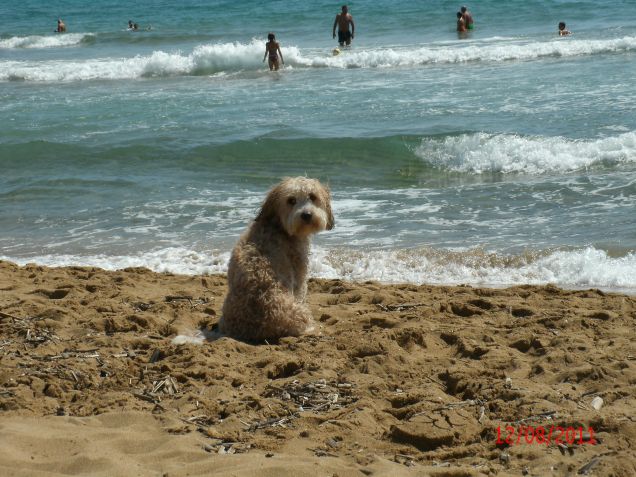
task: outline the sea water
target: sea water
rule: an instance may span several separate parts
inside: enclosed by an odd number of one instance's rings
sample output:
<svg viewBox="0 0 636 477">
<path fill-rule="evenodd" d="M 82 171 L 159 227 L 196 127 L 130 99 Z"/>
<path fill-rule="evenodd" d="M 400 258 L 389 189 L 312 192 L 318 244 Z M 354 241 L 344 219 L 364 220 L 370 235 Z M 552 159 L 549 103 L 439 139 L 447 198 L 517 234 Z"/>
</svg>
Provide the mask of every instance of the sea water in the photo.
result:
<svg viewBox="0 0 636 477">
<path fill-rule="evenodd" d="M 24 0 L 0 5 L 0 259 L 49 265 L 93 265 L 111 269 L 136 266 L 188 274 L 225 272 L 232 245 L 256 214 L 268 189 L 284 176 L 308 175 L 330 184 L 336 227 L 315 237 L 311 263 L 311 276 L 376 281 L 497 286 L 552 283 L 569 288 L 592 287 L 636 293 L 636 24 L 633 20 L 633 1 L 482 1 L 470 5 L 476 28 L 463 37 L 455 32 L 457 4 L 446 0 L 349 2 L 357 30 L 351 47 L 333 57 L 332 25 L 341 3 L 322 1 L 222 1 L 168 0 L 90 3 L 78 0 Z M 286 63 L 280 72 L 270 72 L 262 61 L 268 32 L 275 32 Z M 557 37 L 557 22 L 566 21 L 571 37 Z M 58 16 L 66 22 L 68 33 L 54 34 Z M 139 31 L 127 31 L 128 20 L 139 23 Z"/>
</svg>

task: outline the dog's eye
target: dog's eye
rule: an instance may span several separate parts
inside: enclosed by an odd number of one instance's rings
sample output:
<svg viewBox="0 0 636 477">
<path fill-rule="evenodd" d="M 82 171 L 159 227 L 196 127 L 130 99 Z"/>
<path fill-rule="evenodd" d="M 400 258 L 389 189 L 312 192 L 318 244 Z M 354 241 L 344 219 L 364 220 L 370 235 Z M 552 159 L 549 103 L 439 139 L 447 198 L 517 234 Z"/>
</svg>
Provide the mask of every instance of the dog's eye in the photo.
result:
<svg viewBox="0 0 636 477">
<path fill-rule="evenodd" d="M 309 194 L 309 198 L 312 202 L 316 202 L 317 198 L 315 194 L 311 193 Z"/>
<path fill-rule="evenodd" d="M 287 199 L 287 203 L 292 206 L 296 204 L 296 198 L 294 197 L 290 197 Z"/>
</svg>

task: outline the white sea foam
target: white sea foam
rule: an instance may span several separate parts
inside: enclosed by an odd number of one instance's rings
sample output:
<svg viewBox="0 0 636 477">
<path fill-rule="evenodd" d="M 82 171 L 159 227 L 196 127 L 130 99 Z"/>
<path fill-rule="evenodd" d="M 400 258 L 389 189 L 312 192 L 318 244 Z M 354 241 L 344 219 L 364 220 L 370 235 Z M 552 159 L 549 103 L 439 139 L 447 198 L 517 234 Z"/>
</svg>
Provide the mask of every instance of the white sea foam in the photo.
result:
<svg viewBox="0 0 636 477">
<path fill-rule="evenodd" d="M 90 255 L 79 256 L 73 255 L 46 255 L 30 257 L 26 259 L 7 257 L 0 257 L 0 259 L 12 261 L 19 264 L 34 263 L 47 266 L 93 266 L 108 270 L 115 270 L 132 267 L 144 267 L 157 272 L 166 272 L 191 275 L 196 274 L 208 274 L 225 273 L 231 252 L 199 252 L 183 248 L 171 247 L 169 248 L 128 256 Z"/>
<path fill-rule="evenodd" d="M 525 137 L 508 134 L 489 134 L 483 133 L 467 134 L 441 139 L 425 138 L 415 152 L 417 156 L 434 166 L 458 172 L 483 173 L 487 172 L 541 174 L 546 173 L 575 171 L 605 164 L 615 165 L 619 164 L 636 163 L 636 132 L 629 132 L 616 136 L 593 140 L 574 140 L 561 137 Z"/>
<path fill-rule="evenodd" d="M 546 57 L 565 57 L 622 52 L 630 52 L 636 50 L 636 37 L 627 36 L 619 39 L 595 40 L 581 40 L 570 38 L 539 42 L 502 41 L 495 43 L 476 43 L 448 45 L 428 45 L 419 47 L 397 48 L 388 48 L 368 50 L 353 49 L 336 56 L 321 55 L 317 56 L 301 56 L 287 55 L 291 63 L 305 66 L 346 68 L 395 67 L 413 66 L 430 64 L 459 63 L 478 61 L 498 62 L 516 60 L 531 60 Z"/>
<path fill-rule="evenodd" d="M 610 257 L 605 251 L 590 247 L 573 250 L 559 250 L 541 253 L 531 253 L 515 256 L 503 256 L 478 250 L 459 251 L 437 250 L 428 248 L 401 250 L 379 250 L 327 249 L 315 246 L 310 259 L 310 275 L 319 278 L 337 278 L 356 281 L 374 280 L 385 283 L 404 283 L 448 285 L 467 284 L 478 286 L 507 286 L 517 284 L 534 284 L 538 285 L 551 283 L 567 288 L 580 288 L 595 287 L 611 290 L 617 290 L 636 294 L 636 256 L 633 252 L 621 257 Z M 8 257 L 0 257 L 20 264 L 31 262 L 49 266 L 95 266 L 110 270 L 132 267 L 146 267 L 154 271 L 187 274 L 226 273 L 230 252 L 214 252 L 204 253 L 178 248 L 172 248 L 130 257 L 104 256 L 48 256 L 32 257 L 27 260 Z"/>
<path fill-rule="evenodd" d="M 386 283 L 447 284 L 465 284 L 491 286 L 507 286 L 517 284 L 542 284 L 553 283 L 566 288 L 576 288 L 595 287 L 620 290 L 636 293 L 636 255 L 632 253 L 623 257 L 613 258 L 604 251 L 589 247 L 583 249 L 514 257 L 502 257 L 480 251 L 454 252 L 421 249 L 409 251 L 341 252 L 329 252 L 325 250 L 316 250 L 310 267 L 314 275 L 326 278 L 342 278 L 355 281 L 374 280 Z"/>
<path fill-rule="evenodd" d="M 20 80 L 42 82 L 134 79 L 150 77 L 196 75 L 213 74 L 225 71 L 253 70 L 262 67 L 263 42 L 255 40 L 248 44 L 232 43 L 197 46 L 189 55 L 178 52 L 170 53 L 162 51 L 156 51 L 149 55 L 130 58 L 100 58 L 81 61 L 69 60 L 60 60 L 39 62 L 19 61 L 0 62 L 0 80 Z M 291 53 L 295 48 L 288 48 Z"/>
<path fill-rule="evenodd" d="M 596 40 L 556 39 L 548 41 L 523 43 L 505 40 L 498 42 L 464 43 L 386 48 L 382 49 L 352 49 L 336 57 L 317 49 L 302 50 L 294 46 L 283 46 L 286 66 L 294 68 L 354 68 L 411 67 L 430 64 L 487 61 L 531 60 L 546 57 L 564 57 L 636 51 L 636 37 L 627 36 L 619 39 Z M 184 75 L 218 75 L 223 73 L 263 69 L 262 57 L 264 40 L 255 39 L 248 43 L 224 43 L 200 45 L 194 48 L 191 53 L 156 51 L 149 55 L 140 55 L 133 58 L 97 58 L 80 61 L 72 60 L 62 60 L 37 62 L 21 61 L 0 62 L 0 80 L 53 81 L 75 81 L 105 79 L 111 80 Z M 82 34 L 69 34 L 51 37 L 19 37 L 2 41 L 8 45 L 17 44 L 46 46 L 47 42 L 82 42 Z M 26 38 L 39 38 L 32 41 Z M 17 46 L 4 46 L 11 49 Z"/>
<path fill-rule="evenodd" d="M 67 47 L 80 45 L 84 40 L 95 36 L 89 33 L 69 33 L 67 34 L 58 34 L 43 36 L 36 35 L 28 36 L 16 36 L 5 39 L 0 39 L 0 49 L 34 48 L 32 49 L 45 48 Z"/>
</svg>

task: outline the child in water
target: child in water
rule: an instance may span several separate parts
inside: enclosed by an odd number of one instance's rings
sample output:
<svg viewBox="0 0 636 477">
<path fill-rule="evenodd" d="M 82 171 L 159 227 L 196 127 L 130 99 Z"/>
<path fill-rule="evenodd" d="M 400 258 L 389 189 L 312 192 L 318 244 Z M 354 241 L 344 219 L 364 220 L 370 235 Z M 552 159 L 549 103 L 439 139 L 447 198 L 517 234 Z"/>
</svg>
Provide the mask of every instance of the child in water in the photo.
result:
<svg viewBox="0 0 636 477">
<path fill-rule="evenodd" d="M 268 33 L 268 40 L 269 40 L 266 44 L 266 48 L 263 63 L 268 56 L 268 62 L 270 71 L 277 70 L 279 69 L 279 55 L 280 57 L 280 63 L 284 64 L 283 56 L 278 42 L 276 42 L 274 33 Z"/>
<path fill-rule="evenodd" d="M 571 34 L 571 32 L 570 31 L 566 29 L 566 25 L 565 22 L 560 22 L 558 25 L 558 32 L 559 36 L 566 36 Z"/>
</svg>

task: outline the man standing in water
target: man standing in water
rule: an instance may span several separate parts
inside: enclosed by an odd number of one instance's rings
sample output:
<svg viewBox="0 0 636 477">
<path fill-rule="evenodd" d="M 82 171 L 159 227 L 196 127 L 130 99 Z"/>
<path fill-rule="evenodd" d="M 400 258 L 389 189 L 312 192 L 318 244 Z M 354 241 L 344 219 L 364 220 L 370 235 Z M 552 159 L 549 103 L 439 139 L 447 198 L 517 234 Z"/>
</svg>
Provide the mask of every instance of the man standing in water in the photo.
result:
<svg viewBox="0 0 636 477">
<path fill-rule="evenodd" d="M 58 17 L 57 25 L 57 29 L 54 31 L 60 33 L 66 32 L 66 26 L 63 21 L 59 18 Z"/>
<path fill-rule="evenodd" d="M 348 12 L 348 7 L 343 4 L 341 13 L 337 14 L 333 26 L 333 38 L 335 38 L 336 32 L 336 26 L 338 26 L 338 41 L 340 46 L 349 45 L 354 37 L 355 25 L 352 16 Z M 349 26 L 351 26 L 351 30 L 349 30 Z"/>
<path fill-rule="evenodd" d="M 471 30 L 475 27 L 474 26 L 473 18 L 470 12 L 467 8 L 466 6 L 462 6 L 460 11 L 461 11 L 464 21 L 467 30 Z"/>
</svg>

